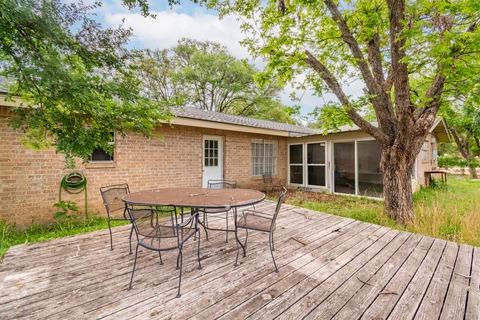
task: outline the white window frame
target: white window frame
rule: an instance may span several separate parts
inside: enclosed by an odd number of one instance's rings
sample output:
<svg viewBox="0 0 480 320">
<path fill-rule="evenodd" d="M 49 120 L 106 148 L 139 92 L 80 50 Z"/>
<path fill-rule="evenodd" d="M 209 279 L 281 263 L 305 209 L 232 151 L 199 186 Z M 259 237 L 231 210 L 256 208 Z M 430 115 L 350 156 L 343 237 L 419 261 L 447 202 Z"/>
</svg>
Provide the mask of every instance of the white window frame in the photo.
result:
<svg viewBox="0 0 480 320">
<path fill-rule="evenodd" d="M 311 142 L 305 143 L 304 149 L 304 157 L 303 164 L 305 168 L 304 169 L 304 182 L 307 187 L 312 188 L 326 188 L 327 186 L 328 175 L 327 168 L 327 145 L 326 141 L 315 141 Z M 308 161 L 308 145 L 310 145 L 311 144 L 323 144 L 324 148 L 324 163 L 322 164 L 309 164 Z M 325 172 L 325 184 L 323 185 L 311 185 L 308 180 L 308 167 L 310 166 L 317 166 L 322 167 L 323 165 Z"/>
<path fill-rule="evenodd" d="M 273 165 L 272 176 L 277 176 L 278 158 L 278 145 L 277 141 L 273 140 L 259 139 L 252 139 L 250 144 L 251 154 L 251 175 L 254 177 L 261 177 L 266 171 L 266 160 L 265 145 L 273 145 L 274 149 L 273 161 L 272 163 Z M 263 157 L 254 157 L 254 144 L 263 144 L 264 149 L 263 152 Z M 259 158 L 263 159 L 262 170 L 261 168 L 261 173 L 255 172 L 255 163 L 254 158 Z"/>
<path fill-rule="evenodd" d="M 287 158 L 288 164 L 287 162 L 288 168 L 287 172 L 288 180 L 288 184 L 292 186 L 304 186 L 305 182 L 305 165 L 304 167 L 305 161 L 305 154 L 306 150 L 305 145 L 304 143 L 289 143 L 288 146 L 288 160 Z M 302 147 L 302 163 L 298 164 L 291 164 L 290 161 L 290 146 L 294 146 L 295 145 L 301 145 Z M 291 166 L 298 166 L 302 167 L 302 183 L 300 184 L 291 182 L 290 169 Z"/>
</svg>

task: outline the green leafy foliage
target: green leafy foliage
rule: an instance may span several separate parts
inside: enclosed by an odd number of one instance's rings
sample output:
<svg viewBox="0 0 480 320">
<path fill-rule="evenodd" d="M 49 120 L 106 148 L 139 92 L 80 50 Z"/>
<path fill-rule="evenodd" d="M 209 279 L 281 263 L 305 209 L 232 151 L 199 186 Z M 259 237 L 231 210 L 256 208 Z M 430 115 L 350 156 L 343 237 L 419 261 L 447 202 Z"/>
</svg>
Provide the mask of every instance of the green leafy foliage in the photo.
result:
<svg viewBox="0 0 480 320">
<path fill-rule="evenodd" d="M 235 14 L 241 17 L 242 27 L 248 37 L 243 43 L 251 53 L 267 60 L 264 74 L 261 78 L 265 83 L 276 78 L 282 83 L 293 82 L 311 89 L 319 96 L 334 95 L 339 102 L 316 112 L 320 119 L 315 125 L 327 130 L 336 129 L 348 119 L 379 142 L 382 154 L 380 166 L 384 174 L 385 210 L 396 221 L 405 223 L 413 220 L 410 177 L 415 160 L 427 135 L 434 124 L 439 108 L 446 99 L 445 91 L 455 83 L 463 81 L 480 72 L 480 2 L 475 0 L 441 1 L 421 0 L 410 1 L 400 0 L 364 0 L 348 1 L 326 0 L 210 0 L 209 5 L 217 9 L 223 14 Z M 350 89 L 353 83 L 360 89 L 353 95 Z"/>
<path fill-rule="evenodd" d="M 174 48 L 163 50 L 145 50 L 140 52 L 141 56 L 138 60 L 139 70 L 139 78 L 142 79 L 147 96 L 162 103 L 170 101 L 175 105 L 181 106 L 186 105 L 208 110 L 291 123 L 295 122 L 300 112 L 299 107 L 286 107 L 280 101 L 278 95 L 281 88 L 278 83 L 270 82 L 263 86 L 258 85 L 258 71 L 245 60 L 237 59 L 230 54 L 225 47 L 217 43 L 208 41 L 202 42 L 183 38 Z"/>
<path fill-rule="evenodd" d="M 438 161 L 438 166 L 443 168 L 458 167 L 466 167 L 467 165 L 466 161 L 460 157 L 455 155 L 450 155 L 446 154 L 448 155 L 443 155 L 439 156 Z"/>
<path fill-rule="evenodd" d="M 88 6 L 78 3 L 65 4 L 58 0 L 37 1 L 33 0 L 5 0 L 0 3 L 0 47 L 1 75 L 10 80 L 9 91 L 10 96 L 19 96 L 23 102 L 17 110 L 13 123 L 14 127 L 26 131 L 25 140 L 32 147 L 54 146 L 58 152 L 65 154 L 69 158 L 76 156 L 87 160 L 94 149 L 101 148 L 112 153 L 112 146 L 108 144 L 113 130 L 121 134 L 130 129 L 149 135 L 154 127 L 162 120 L 168 119 L 168 109 L 142 95 L 140 82 L 136 76 L 132 55 L 124 46 L 132 31 L 120 27 L 115 29 L 106 29 L 89 17 L 98 4 Z"/>
<path fill-rule="evenodd" d="M 457 166 L 474 168 L 479 166 L 480 148 L 480 76 L 476 74 L 467 79 L 453 84 L 449 94 L 449 100 L 443 107 L 441 111 L 442 116 L 448 125 L 451 134 L 458 150 L 458 154 L 462 156 L 463 160 Z M 443 160 L 445 164 L 451 157 Z M 472 176 L 477 177 L 473 169 Z"/>
<path fill-rule="evenodd" d="M 54 214 L 54 217 L 56 221 L 60 224 L 67 222 L 74 221 L 78 219 L 79 218 L 78 214 L 79 210 L 77 203 L 76 203 L 72 201 L 60 201 L 56 203 L 55 202 L 54 207 L 58 209 Z"/>
<path fill-rule="evenodd" d="M 359 70 L 358 59 L 354 58 L 327 6 L 325 1 L 267 1 L 245 0 L 239 1 L 209 1 L 210 6 L 216 8 L 223 14 L 237 14 L 242 17 L 243 27 L 248 37 L 243 43 L 256 56 L 265 57 L 267 64 L 262 78 L 266 82 L 270 79 L 279 79 L 285 82 L 298 82 L 300 78 L 303 85 L 307 85 L 319 95 L 331 92 L 319 74 L 310 68 L 305 61 L 305 50 L 308 50 L 334 74 L 344 88 L 354 81 L 366 82 Z M 459 82 L 474 74 L 478 74 L 479 66 L 473 59 L 478 59 L 478 51 L 480 44 L 480 32 L 466 32 L 470 25 L 479 18 L 480 3 L 474 0 L 450 1 L 436 1 L 418 0 L 406 3 L 407 27 L 403 35 L 406 40 L 407 55 L 403 62 L 407 63 L 410 74 L 412 105 L 422 109 L 430 99 L 426 95 L 439 64 L 445 71 L 449 83 Z M 338 3 L 339 10 L 353 36 L 357 41 L 364 56 L 368 57 L 368 45 L 374 36 L 378 36 L 383 68 L 388 70 L 391 57 L 389 50 L 389 15 L 386 0 L 358 0 Z M 315 112 L 321 119 L 318 124 L 325 125 L 327 129 L 331 129 L 333 124 L 340 123 L 344 124 L 345 116 L 341 116 L 341 111 L 333 112 L 333 107 L 342 108 L 340 104 L 328 104 L 325 112 Z M 364 103 L 369 96 L 365 91 L 362 110 L 368 110 L 368 102 Z M 454 60 L 458 55 L 473 57 L 468 59 Z"/>
</svg>

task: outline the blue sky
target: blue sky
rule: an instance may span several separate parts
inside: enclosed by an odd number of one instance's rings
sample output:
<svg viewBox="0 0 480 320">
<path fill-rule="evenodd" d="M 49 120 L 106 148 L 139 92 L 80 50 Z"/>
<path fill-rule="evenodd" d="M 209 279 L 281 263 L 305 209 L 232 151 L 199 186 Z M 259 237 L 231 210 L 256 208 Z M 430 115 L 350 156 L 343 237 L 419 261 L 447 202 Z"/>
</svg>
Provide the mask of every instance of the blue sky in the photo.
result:
<svg viewBox="0 0 480 320">
<path fill-rule="evenodd" d="M 226 17 L 219 19 L 215 11 L 209 10 L 189 1 L 183 1 L 181 5 L 170 8 L 166 1 L 150 1 L 151 11 L 157 18 L 143 17 L 137 9 L 129 10 L 122 5 L 120 1 L 108 0 L 102 2 L 102 7 L 96 12 L 98 21 L 107 26 L 117 26 L 123 22 L 125 26 L 133 29 L 133 37 L 129 45 L 134 48 L 157 48 L 161 49 L 173 47 L 183 37 L 199 40 L 209 40 L 218 42 L 226 46 L 231 54 L 239 58 L 246 58 L 253 62 L 252 58 L 246 49 L 240 45 L 239 41 L 243 39 L 243 35 L 240 29 L 240 23 L 233 17 Z M 302 97 L 300 101 L 290 101 L 289 94 L 294 90 L 288 85 L 279 96 L 282 102 L 288 105 L 301 104 L 302 115 L 307 116 L 316 106 L 320 106 L 333 99 L 330 95 L 320 97 L 314 96 L 310 91 L 296 92 L 296 96 Z M 255 61 L 256 65 L 261 66 L 261 61 Z M 357 87 L 352 90 L 358 91 Z"/>
</svg>

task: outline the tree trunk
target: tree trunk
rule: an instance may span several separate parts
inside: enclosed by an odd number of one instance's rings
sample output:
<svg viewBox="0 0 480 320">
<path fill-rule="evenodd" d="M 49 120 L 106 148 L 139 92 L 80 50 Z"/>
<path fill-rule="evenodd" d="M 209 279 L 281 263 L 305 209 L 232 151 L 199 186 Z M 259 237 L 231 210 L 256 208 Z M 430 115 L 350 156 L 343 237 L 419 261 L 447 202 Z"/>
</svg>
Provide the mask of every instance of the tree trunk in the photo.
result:
<svg viewBox="0 0 480 320">
<path fill-rule="evenodd" d="M 412 221 L 414 215 L 413 208 L 411 173 L 413 164 L 412 161 L 409 161 L 410 155 L 408 151 L 404 150 L 400 150 L 392 147 L 383 150 L 381 164 L 383 172 L 385 211 L 388 215 L 398 223 L 404 224 L 408 222 Z"/>
<path fill-rule="evenodd" d="M 469 169 L 471 179 L 477 179 L 478 177 L 476 171 L 476 167 L 469 165 L 470 163 L 474 161 L 474 155 L 472 155 L 472 150 L 471 152 L 469 141 L 469 137 L 462 136 L 453 128 L 451 128 L 450 131 L 452 135 L 460 153 L 465 160 L 467 161 L 467 165 Z"/>
<path fill-rule="evenodd" d="M 469 166 L 470 176 L 473 179 L 477 179 L 478 177 L 476 170 L 476 167 Z"/>
</svg>

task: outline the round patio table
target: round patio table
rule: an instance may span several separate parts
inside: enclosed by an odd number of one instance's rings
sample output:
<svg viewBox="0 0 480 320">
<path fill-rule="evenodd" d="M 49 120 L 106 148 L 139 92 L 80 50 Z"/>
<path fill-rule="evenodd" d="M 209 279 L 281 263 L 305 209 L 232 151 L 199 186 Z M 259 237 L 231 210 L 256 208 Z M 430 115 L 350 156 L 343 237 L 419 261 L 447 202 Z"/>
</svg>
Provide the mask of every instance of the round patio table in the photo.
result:
<svg viewBox="0 0 480 320">
<path fill-rule="evenodd" d="M 248 189 L 217 189 L 195 188 L 164 188 L 130 193 L 122 198 L 123 202 L 133 205 L 160 206 L 165 206 L 188 207 L 198 209 L 220 209 L 224 208 L 229 209 L 257 204 L 265 199 L 265 194 L 259 191 Z"/>
<path fill-rule="evenodd" d="M 135 192 L 128 194 L 121 199 L 126 203 L 132 205 L 155 206 L 173 206 L 183 208 L 191 208 L 193 213 L 203 209 L 225 209 L 225 212 L 233 208 L 235 224 L 237 219 L 237 208 L 239 207 L 255 205 L 265 199 L 265 194 L 259 191 L 248 189 L 213 189 L 191 187 L 187 188 L 165 188 Z M 199 220 L 198 223 L 202 226 L 206 233 L 206 237 L 208 241 L 208 234 L 207 230 L 215 230 L 220 231 L 235 232 L 235 230 L 213 228 L 209 228 L 205 223 Z"/>
</svg>

